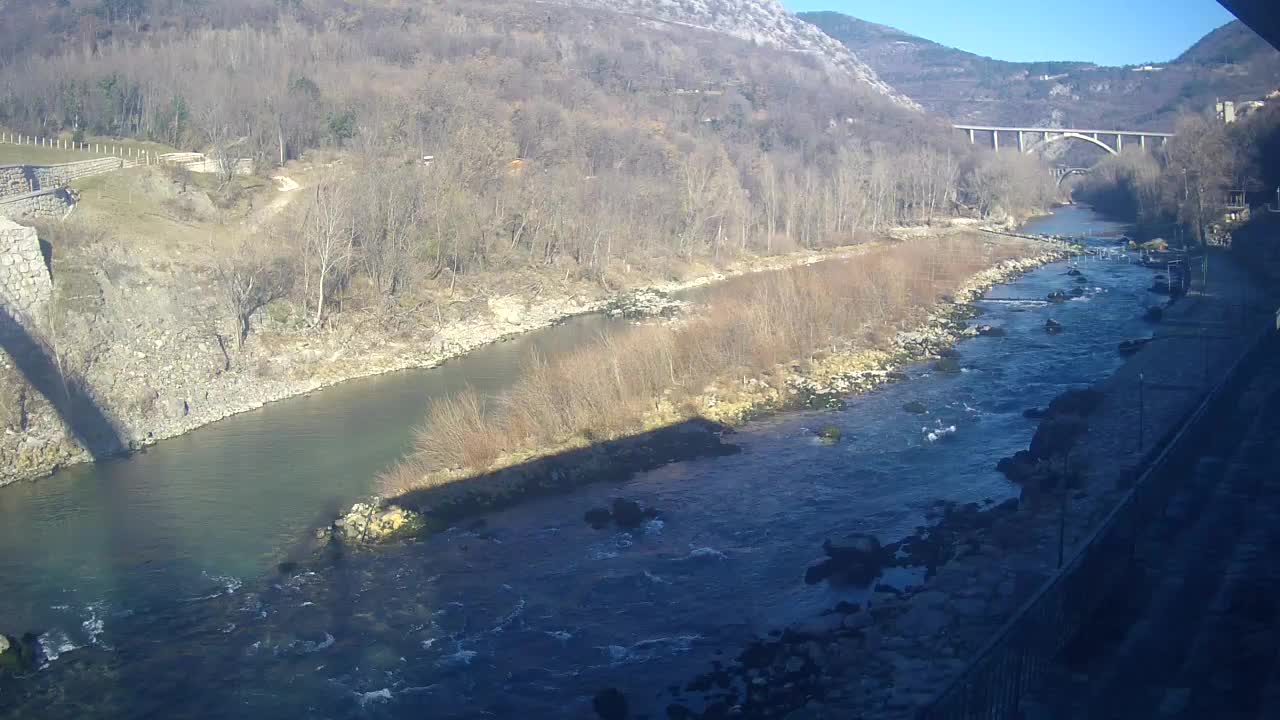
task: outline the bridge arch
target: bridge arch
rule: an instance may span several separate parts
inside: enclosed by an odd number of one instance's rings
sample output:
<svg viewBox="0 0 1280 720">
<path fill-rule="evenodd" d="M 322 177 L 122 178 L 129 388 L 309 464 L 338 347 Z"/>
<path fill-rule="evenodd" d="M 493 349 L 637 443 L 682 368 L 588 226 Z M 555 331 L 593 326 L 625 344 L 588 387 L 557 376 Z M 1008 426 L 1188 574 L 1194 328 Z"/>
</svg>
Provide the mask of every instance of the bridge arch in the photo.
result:
<svg viewBox="0 0 1280 720">
<path fill-rule="evenodd" d="M 1096 145 L 1111 155 L 1119 155 L 1119 150 L 1092 136 L 1070 131 L 1066 131 L 1059 134 L 1051 134 L 1049 137 L 1031 145 L 1026 150 L 1027 154 L 1031 154 L 1040 149 L 1050 144 L 1069 139 L 1078 139 Z"/>
<path fill-rule="evenodd" d="M 1086 176 L 1090 174 L 1090 169 L 1086 168 L 1063 168 L 1054 173 L 1057 177 L 1057 187 L 1061 188 L 1068 177 L 1075 176 Z"/>
</svg>

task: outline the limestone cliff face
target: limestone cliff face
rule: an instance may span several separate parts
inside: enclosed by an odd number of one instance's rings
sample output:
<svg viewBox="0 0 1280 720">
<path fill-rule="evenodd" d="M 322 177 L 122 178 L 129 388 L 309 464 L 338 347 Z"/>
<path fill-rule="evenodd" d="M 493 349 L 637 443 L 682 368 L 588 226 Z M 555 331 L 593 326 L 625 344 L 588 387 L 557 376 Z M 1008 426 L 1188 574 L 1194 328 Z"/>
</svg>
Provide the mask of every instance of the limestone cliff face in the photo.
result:
<svg viewBox="0 0 1280 720">
<path fill-rule="evenodd" d="M 816 57 L 832 70 L 865 84 L 903 107 L 919 110 L 921 106 L 885 82 L 847 47 L 785 9 L 778 0 L 623 0 L 558 0 L 561 4 L 581 6 L 617 12 L 652 21 L 663 22 L 721 33 L 765 46 Z"/>
</svg>

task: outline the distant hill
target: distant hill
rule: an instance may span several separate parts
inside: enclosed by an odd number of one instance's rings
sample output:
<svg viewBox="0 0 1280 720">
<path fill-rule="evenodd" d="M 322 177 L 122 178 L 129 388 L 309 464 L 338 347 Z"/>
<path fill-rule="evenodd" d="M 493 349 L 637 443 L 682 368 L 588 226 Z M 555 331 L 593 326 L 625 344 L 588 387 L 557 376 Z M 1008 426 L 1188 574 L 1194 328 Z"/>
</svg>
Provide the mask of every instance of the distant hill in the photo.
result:
<svg viewBox="0 0 1280 720">
<path fill-rule="evenodd" d="M 834 12 L 800 13 L 800 17 L 845 44 L 886 82 L 932 111 L 960 122 L 1162 130 L 1170 128 L 1178 112 L 1205 110 L 1220 98 L 1240 101 L 1260 98 L 1280 87 L 1280 53 L 1237 20 L 1210 33 L 1174 61 L 1140 66 L 1110 67 L 1084 62 L 1015 63 L 992 59 L 945 46 L 898 30 Z"/>
<path fill-rule="evenodd" d="M 583 6 L 616 12 L 647 20 L 686 26 L 721 33 L 764 46 L 818 58 L 828 67 L 864 83 L 901 106 L 918 109 L 918 105 L 884 82 L 853 52 L 847 43 L 837 42 L 784 8 L 779 0 L 686 0 L 679 2 L 664 0 L 548 0 L 560 4 Z"/>
</svg>

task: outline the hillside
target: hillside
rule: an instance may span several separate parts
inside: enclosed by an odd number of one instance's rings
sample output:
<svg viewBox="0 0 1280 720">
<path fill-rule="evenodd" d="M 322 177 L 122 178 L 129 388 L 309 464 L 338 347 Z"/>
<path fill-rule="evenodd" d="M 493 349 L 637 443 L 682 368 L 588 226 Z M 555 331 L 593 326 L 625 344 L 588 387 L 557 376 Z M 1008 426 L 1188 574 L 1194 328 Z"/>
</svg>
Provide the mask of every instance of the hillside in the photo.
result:
<svg viewBox="0 0 1280 720">
<path fill-rule="evenodd" d="M 177 167 L 141 167 L 73 182 L 81 201 L 68 221 L 41 224 L 41 237 L 53 250 L 51 328 L 60 371 L 84 385 L 118 425 L 122 445 L 146 443 L 273 399 L 355 376 L 435 362 L 510 333 L 537 327 L 625 291 L 865 242 L 902 225 L 945 224 L 958 217 L 1004 223 L 1055 199 L 1053 181 L 1033 159 L 975 151 L 942 123 L 889 89 L 851 53 L 769 0 L 664 5 L 633 0 L 576 0 L 570 4 L 511 0 L 221 0 L 71 0 L 0 5 L 0 129 L 62 145 L 96 138 L 206 153 L 214 160 L 252 159 L 256 176 L 197 177 Z M 82 456 L 19 375 L 0 373 L 0 425 L 0 464 L 26 476 Z M 41 163 L 26 144 L 10 159 Z"/>
<path fill-rule="evenodd" d="M 833 12 L 801 13 L 800 17 L 845 44 L 886 81 L 930 110 L 960 122 L 1014 125 L 1046 125 L 1167 130 L 1181 111 L 1203 111 L 1220 98 L 1241 101 L 1261 98 L 1280 86 L 1280 53 L 1237 20 L 1212 32 L 1174 61 L 1136 67 L 1105 67 L 1083 62 L 1010 63 L 954 49 L 898 30 Z"/>
<path fill-rule="evenodd" d="M 629 14 L 642 18 L 694 27 L 723 33 L 749 42 L 790 52 L 811 55 L 829 67 L 863 82 L 900 105 L 916 109 L 918 105 L 883 81 L 846 46 L 784 9 L 779 0 L 692 0 L 688 2 L 671 2 L 667 0 L 560 0 L 568 5 L 579 5 Z"/>
</svg>

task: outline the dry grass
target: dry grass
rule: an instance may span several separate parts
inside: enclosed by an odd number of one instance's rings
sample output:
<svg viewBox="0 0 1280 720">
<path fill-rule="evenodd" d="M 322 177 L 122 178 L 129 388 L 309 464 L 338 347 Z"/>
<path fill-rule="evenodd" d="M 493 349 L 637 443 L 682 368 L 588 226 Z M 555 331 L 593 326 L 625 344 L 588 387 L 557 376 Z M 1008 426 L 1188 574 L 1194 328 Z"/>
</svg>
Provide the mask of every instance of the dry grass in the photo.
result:
<svg viewBox="0 0 1280 720">
<path fill-rule="evenodd" d="M 514 460 L 542 450 L 581 445 L 680 420 L 701 412 L 700 400 L 711 383 L 732 384 L 750 376 L 778 384 L 780 365 L 831 351 L 847 352 L 869 349 L 898 330 L 918 323 L 928 308 L 975 273 L 1005 260 L 1034 254 L 1026 243 L 1013 242 L 992 246 L 976 235 L 925 239 L 877 249 L 856 258 L 742 278 L 711 291 L 698 317 L 677 326 L 641 326 L 606 335 L 557 359 L 531 358 L 520 379 L 502 395 L 486 400 L 471 390 L 432 404 L 427 421 L 417 434 L 414 454 L 383 478 L 385 492 L 398 494 L 490 468 L 499 460 Z"/>
</svg>

